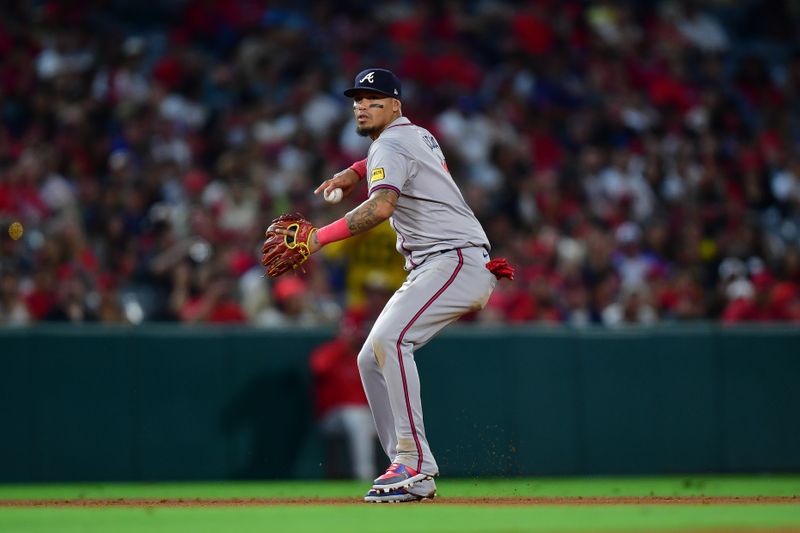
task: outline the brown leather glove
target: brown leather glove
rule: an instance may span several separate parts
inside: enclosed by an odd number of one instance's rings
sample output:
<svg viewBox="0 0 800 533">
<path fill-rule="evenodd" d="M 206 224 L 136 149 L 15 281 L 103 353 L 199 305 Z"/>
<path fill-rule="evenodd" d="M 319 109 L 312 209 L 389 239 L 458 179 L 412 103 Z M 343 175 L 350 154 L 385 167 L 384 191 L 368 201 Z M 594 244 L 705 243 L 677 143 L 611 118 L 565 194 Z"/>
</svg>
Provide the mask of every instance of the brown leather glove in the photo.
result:
<svg viewBox="0 0 800 533">
<path fill-rule="evenodd" d="M 273 220 L 266 232 L 266 239 L 262 247 L 262 256 L 261 263 L 266 269 L 266 274 L 271 277 L 276 277 L 290 270 L 294 270 L 306 262 L 311 254 L 310 241 L 313 234 L 317 229 L 299 213 L 293 214 L 284 214 Z M 290 232 L 289 235 L 277 233 L 276 229 L 282 229 Z"/>
</svg>

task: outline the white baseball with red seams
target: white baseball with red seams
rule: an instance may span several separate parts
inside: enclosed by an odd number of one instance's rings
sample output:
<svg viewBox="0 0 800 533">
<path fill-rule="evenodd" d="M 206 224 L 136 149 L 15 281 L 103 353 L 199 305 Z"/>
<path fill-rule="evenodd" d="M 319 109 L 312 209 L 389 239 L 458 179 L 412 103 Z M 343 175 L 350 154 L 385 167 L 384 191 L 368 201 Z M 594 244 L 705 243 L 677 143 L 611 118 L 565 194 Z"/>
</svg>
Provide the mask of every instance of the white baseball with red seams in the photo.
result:
<svg viewBox="0 0 800 533">
<path fill-rule="evenodd" d="M 326 189 L 323 193 L 324 200 L 329 203 L 337 203 L 341 201 L 343 197 L 343 193 L 342 189 L 337 187 L 329 191 Z"/>
<path fill-rule="evenodd" d="M 390 221 L 397 234 L 397 250 L 406 257 L 407 279 L 391 298 L 374 325 L 358 357 L 359 369 L 382 446 L 391 462 L 401 463 L 426 476 L 436 476 L 439 470 L 426 436 L 420 397 L 420 383 L 415 358 L 416 351 L 425 345 L 443 328 L 464 314 L 485 307 L 498 279 L 486 268 L 491 247 L 484 231 L 447 170 L 444 156 L 433 134 L 400 116 L 390 124 L 371 145 L 367 161 L 367 178 L 370 194 L 377 190 L 390 189 L 400 195 Z"/>
</svg>

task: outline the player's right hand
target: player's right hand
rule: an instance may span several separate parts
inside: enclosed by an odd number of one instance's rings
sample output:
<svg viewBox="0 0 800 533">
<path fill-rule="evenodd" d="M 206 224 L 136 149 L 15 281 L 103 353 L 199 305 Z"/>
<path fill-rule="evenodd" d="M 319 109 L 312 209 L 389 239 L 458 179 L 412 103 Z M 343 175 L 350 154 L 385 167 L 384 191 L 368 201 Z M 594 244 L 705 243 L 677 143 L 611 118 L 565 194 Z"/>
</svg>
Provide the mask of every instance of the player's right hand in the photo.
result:
<svg viewBox="0 0 800 533">
<path fill-rule="evenodd" d="M 315 195 L 325 191 L 331 191 L 336 188 L 342 188 L 343 196 L 346 197 L 353 191 L 360 180 L 359 175 L 349 167 L 337 173 L 331 178 L 324 181 L 314 192 Z"/>
</svg>

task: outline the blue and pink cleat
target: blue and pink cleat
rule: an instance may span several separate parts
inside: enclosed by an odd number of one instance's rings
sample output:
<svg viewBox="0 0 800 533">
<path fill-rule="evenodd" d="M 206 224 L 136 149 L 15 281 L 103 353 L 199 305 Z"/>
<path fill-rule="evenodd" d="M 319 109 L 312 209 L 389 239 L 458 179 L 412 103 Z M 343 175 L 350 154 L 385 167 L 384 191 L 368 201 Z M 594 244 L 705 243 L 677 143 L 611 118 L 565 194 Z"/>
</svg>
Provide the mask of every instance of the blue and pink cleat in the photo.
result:
<svg viewBox="0 0 800 533">
<path fill-rule="evenodd" d="M 399 463 L 392 463 L 385 473 L 373 481 L 372 489 L 377 491 L 386 493 L 400 489 L 406 489 L 412 487 L 416 483 L 427 479 L 431 479 L 431 476 L 421 473 L 410 467 Z"/>
<path fill-rule="evenodd" d="M 364 497 L 364 501 L 370 503 L 385 503 L 418 502 L 436 497 L 436 485 L 433 479 L 429 477 L 426 479 L 413 483 L 413 486 L 385 491 L 382 489 L 370 489 Z"/>
</svg>

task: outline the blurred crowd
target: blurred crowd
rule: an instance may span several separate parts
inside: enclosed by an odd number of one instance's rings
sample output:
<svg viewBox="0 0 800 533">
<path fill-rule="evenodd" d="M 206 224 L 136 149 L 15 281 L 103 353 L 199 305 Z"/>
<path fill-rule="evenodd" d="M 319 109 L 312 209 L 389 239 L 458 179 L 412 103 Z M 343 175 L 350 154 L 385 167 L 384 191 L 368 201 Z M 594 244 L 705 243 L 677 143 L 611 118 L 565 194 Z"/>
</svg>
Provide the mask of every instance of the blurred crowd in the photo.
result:
<svg viewBox="0 0 800 533">
<path fill-rule="evenodd" d="M 18 325 L 47 320 L 136 324 L 155 321 L 243 323 L 264 327 L 334 324 L 364 304 L 365 280 L 381 279 L 389 291 L 403 281 L 402 261 L 386 226 L 313 255 L 304 274 L 267 280 L 258 264 L 264 229 L 276 214 L 297 210 L 319 224 L 329 223 L 363 200 L 365 191 L 335 206 L 311 194 L 319 182 L 366 155 L 369 141 L 355 135 L 350 102 L 340 94 L 362 67 L 391 67 L 403 81 L 403 113 L 438 136 L 455 179 L 489 235 L 495 256 L 507 256 L 519 269 L 514 283 L 500 283 L 486 310 L 465 320 L 493 323 L 644 324 L 671 321 L 800 321 L 800 47 L 800 7 L 793 1 L 486 1 L 165 0 L 150 2 L 82 0 L 73 1 L 3 1 L 0 34 L 0 324 Z M 25 225 L 22 238 L 13 241 L 4 230 L 15 220 Z"/>
</svg>

